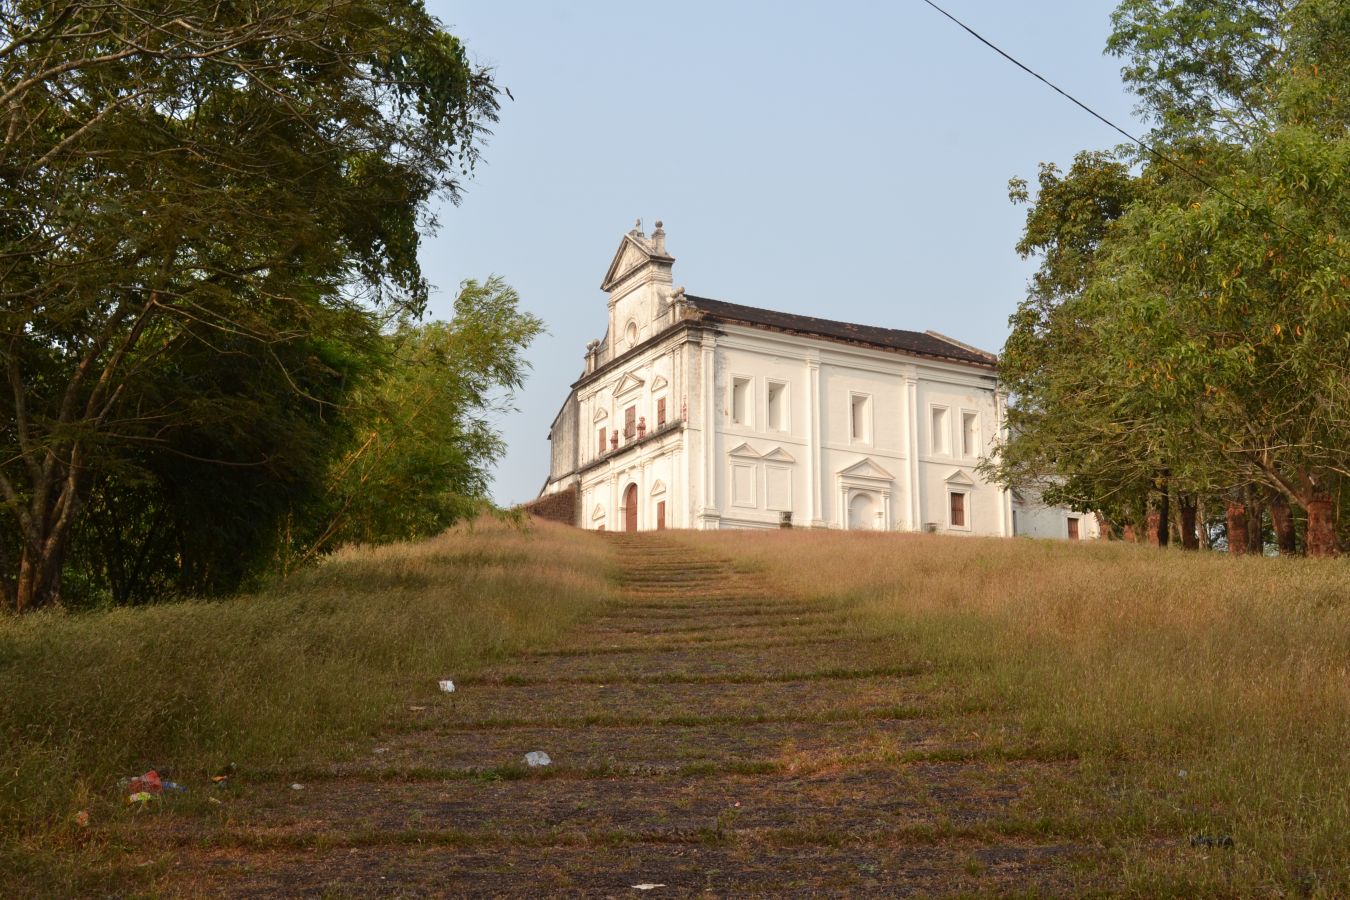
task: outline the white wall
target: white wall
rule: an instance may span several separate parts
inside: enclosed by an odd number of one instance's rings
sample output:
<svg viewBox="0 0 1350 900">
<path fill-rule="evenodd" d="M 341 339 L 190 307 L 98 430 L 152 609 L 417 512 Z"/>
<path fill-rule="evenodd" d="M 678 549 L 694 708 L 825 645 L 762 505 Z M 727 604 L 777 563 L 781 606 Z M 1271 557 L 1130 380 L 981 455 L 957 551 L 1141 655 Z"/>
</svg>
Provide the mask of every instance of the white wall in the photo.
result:
<svg viewBox="0 0 1350 900">
<path fill-rule="evenodd" d="M 788 478 L 794 524 L 849 528 L 849 499 L 860 493 L 870 494 L 873 524 L 893 530 L 913 529 L 927 522 L 938 522 L 938 530 L 974 534 L 1007 534 L 1007 495 L 997 487 L 984 483 L 973 470 L 998 433 L 999 419 L 992 373 L 810 338 L 781 335 L 750 328 L 723 326 L 716 348 L 716 503 L 725 527 L 777 527 L 782 502 L 773 502 Z M 788 385 L 791 413 L 786 431 L 767 428 L 767 387 L 772 380 Z M 936 404 L 948 407 L 946 452 L 931 452 L 929 409 Z M 748 379 L 752 397 L 746 422 L 732 421 L 733 385 L 739 378 Z M 967 494 L 967 525 L 955 528 L 948 522 L 950 489 Z M 960 430 L 962 412 L 977 415 L 978 445 L 973 453 L 963 453 Z M 916 382 L 917 449 L 910 434 L 908 380 Z M 866 398 L 862 435 L 852 433 L 853 397 Z M 814 408 L 810 402 L 811 368 L 808 359 L 818 360 L 818 398 Z M 911 493 L 917 483 L 919 520 L 915 522 Z M 818 445 L 812 440 L 814 419 L 818 424 Z"/>
</svg>

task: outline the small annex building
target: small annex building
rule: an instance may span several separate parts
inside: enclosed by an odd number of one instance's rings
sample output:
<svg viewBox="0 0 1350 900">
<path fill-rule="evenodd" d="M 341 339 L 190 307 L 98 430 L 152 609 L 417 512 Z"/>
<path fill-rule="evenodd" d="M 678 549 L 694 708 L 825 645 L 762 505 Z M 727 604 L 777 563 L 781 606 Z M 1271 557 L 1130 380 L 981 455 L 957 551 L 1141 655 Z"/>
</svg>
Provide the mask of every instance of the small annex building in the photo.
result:
<svg viewBox="0 0 1350 900">
<path fill-rule="evenodd" d="M 550 427 L 551 471 L 537 503 L 561 511 L 583 529 L 618 530 L 810 527 L 1009 536 L 1023 532 L 1048 537 L 1097 538 L 1096 518 L 1027 503 L 981 478 L 976 468 L 1003 429 L 1005 398 L 997 385 L 997 357 L 942 334 L 852 324 L 693 296 L 675 286 L 665 232 L 660 221 L 648 237 L 639 224 L 624 235 L 600 287 L 608 296 L 608 326 L 604 338 L 586 345 L 584 368 Z"/>
</svg>

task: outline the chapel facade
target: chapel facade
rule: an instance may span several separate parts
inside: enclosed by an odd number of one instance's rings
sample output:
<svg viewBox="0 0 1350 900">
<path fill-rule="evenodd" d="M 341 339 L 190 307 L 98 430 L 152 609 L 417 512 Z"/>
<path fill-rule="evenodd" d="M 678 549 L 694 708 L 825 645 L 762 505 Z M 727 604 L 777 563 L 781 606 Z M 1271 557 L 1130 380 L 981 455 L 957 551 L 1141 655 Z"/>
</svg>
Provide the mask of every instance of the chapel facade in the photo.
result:
<svg viewBox="0 0 1350 900">
<path fill-rule="evenodd" d="M 976 468 L 1004 427 L 1005 398 L 997 385 L 996 356 L 932 331 L 916 332 L 838 322 L 692 296 L 675 286 L 665 232 L 660 221 L 648 237 L 639 225 L 624 235 L 600 288 L 609 295 L 606 336 L 586 347 L 584 369 L 550 427 L 551 471 L 540 498 L 573 491 L 574 525 L 596 530 L 822 527 L 859 530 L 937 531 L 953 534 L 1090 538 L 1098 536 L 1096 518 L 1032 504 L 981 478 Z"/>
</svg>

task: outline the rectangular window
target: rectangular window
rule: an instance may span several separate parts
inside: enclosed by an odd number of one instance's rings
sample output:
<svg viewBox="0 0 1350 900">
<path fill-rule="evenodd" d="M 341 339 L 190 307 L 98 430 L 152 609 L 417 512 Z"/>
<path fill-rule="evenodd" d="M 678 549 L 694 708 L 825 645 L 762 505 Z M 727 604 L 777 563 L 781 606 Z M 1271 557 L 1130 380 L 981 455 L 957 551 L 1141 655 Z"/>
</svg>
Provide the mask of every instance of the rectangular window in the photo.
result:
<svg viewBox="0 0 1350 900">
<path fill-rule="evenodd" d="M 657 530 L 664 530 L 666 527 L 666 518 L 665 520 L 666 505 L 665 501 L 658 501 L 656 505 L 656 526 Z"/>
<path fill-rule="evenodd" d="M 950 495 L 950 525 L 953 527 L 958 527 L 962 528 L 966 527 L 966 494 L 961 492 L 952 492 Z"/>
<path fill-rule="evenodd" d="M 785 383 L 769 381 L 767 387 L 767 426 L 769 430 L 780 431 L 787 431 L 787 403 L 786 399 L 787 387 Z"/>
<path fill-rule="evenodd" d="M 962 455 L 966 457 L 974 457 L 979 454 L 978 414 L 973 412 L 962 412 Z"/>
<path fill-rule="evenodd" d="M 606 432 L 606 428 L 602 426 L 598 430 L 598 454 L 603 454 L 606 450 L 606 441 L 607 437 Z"/>
<path fill-rule="evenodd" d="M 666 422 L 666 398 L 658 398 L 656 402 L 656 424 L 658 428 L 663 427 Z"/>
<path fill-rule="evenodd" d="M 1067 518 L 1067 526 L 1068 538 L 1071 540 L 1080 540 L 1079 527 L 1079 518 L 1073 517 Z"/>
<path fill-rule="evenodd" d="M 732 422 L 738 424 L 750 424 L 750 378 L 735 377 L 733 381 L 732 390 Z"/>
<path fill-rule="evenodd" d="M 630 406 L 625 409 L 624 436 L 625 440 L 631 440 L 636 434 L 636 406 Z"/>
<path fill-rule="evenodd" d="M 855 441 L 865 442 L 870 441 L 870 397 L 866 395 L 855 394 L 851 396 L 850 411 L 850 437 Z"/>
<path fill-rule="evenodd" d="M 949 433 L 947 415 L 947 409 L 942 407 L 932 407 L 931 413 L 930 448 L 932 453 L 936 455 L 945 455 L 949 453 Z"/>
</svg>

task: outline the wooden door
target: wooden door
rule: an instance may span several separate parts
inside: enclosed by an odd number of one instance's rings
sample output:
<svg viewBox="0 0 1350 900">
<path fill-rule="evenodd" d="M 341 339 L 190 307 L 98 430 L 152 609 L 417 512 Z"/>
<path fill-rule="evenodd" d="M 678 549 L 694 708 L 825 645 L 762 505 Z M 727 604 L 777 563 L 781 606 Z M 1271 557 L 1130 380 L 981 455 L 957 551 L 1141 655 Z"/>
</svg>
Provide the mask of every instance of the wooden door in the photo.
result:
<svg viewBox="0 0 1350 900">
<path fill-rule="evenodd" d="M 625 530 L 631 532 L 638 531 L 638 493 L 636 484 L 630 484 L 625 491 L 624 502 Z"/>
</svg>

